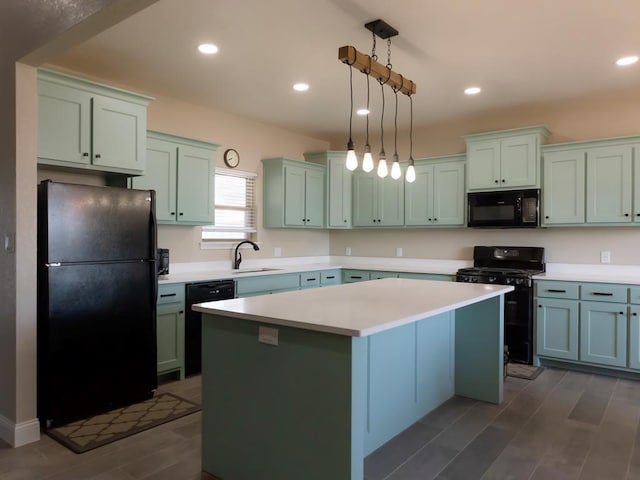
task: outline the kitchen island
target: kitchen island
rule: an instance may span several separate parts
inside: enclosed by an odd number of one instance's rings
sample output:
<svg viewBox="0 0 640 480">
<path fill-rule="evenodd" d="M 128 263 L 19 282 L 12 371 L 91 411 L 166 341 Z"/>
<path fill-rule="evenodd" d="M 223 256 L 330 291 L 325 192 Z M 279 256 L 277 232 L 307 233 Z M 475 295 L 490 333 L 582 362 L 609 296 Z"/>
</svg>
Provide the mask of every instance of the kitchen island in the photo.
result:
<svg viewBox="0 0 640 480">
<path fill-rule="evenodd" d="M 238 480 L 363 479 L 363 458 L 452 396 L 459 395 L 495 403 L 502 402 L 503 297 L 512 287 L 391 278 L 366 282 L 200 304 L 193 308 L 203 313 L 203 348 L 202 391 L 203 397 L 202 454 L 203 470 L 221 478 Z"/>
</svg>

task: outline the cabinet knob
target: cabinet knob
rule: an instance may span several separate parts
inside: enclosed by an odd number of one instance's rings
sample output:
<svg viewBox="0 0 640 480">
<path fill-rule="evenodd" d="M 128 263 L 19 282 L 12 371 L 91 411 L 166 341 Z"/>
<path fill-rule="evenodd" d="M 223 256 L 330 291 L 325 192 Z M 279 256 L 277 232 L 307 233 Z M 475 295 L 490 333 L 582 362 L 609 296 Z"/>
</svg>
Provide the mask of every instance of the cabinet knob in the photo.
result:
<svg viewBox="0 0 640 480">
<path fill-rule="evenodd" d="M 629 214 L 627 213 L 625 213 L 625 217 L 629 217 Z"/>
<path fill-rule="evenodd" d="M 633 316 L 637 316 L 637 312 L 633 312 L 632 315 Z"/>
<path fill-rule="evenodd" d="M 640 217 L 640 213 L 638 213 L 635 215 Z"/>
<path fill-rule="evenodd" d="M 171 216 L 175 216 L 176 212 L 171 212 L 170 214 Z"/>
<path fill-rule="evenodd" d="M 438 219 L 436 218 L 434 218 L 434 221 L 438 221 Z"/>
<path fill-rule="evenodd" d="M 545 216 L 545 219 L 549 219 L 549 216 Z"/>
<path fill-rule="evenodd" d="M 428 221 L 432 221 L 432 218 L 428 218 Z"/>
<path fill-rule="evenodd" d="M 82 155 L 83 157 L 87 157 L 89 156 L 88 152 L 83 152 Z"/>
<path fill-rule="evenodd" d="M 499 181 L 497 179 L 493 182 L 498 183 L 499 183 Z"/>
<path fill-rule="evenodd" d="M 538 305 L 538 308 L 542 308 L 542 305 Z"/>
<path fill-rule="evenodd" d="M 624 315 L 624 312 L 620 311 L 622 312 L 619 312 L 620 315 Z"/>
<path fill-rule="evenodd" d="M 310 222 L 310 219 L 306 219 L 306 222 Z"/>
<path fill-rule="evenodd" d="M 95 158 L 98 159 L 102 158 L 101 157 L 101 155 L 99 154 L 95 154 Z"/>
<path fill-rule="evenodd" d="M 182 314 L 185 312 L 182 310 L 178 312 L 180 313 L 178 314 Z"/>
<path fill-rule="evenodd" d="M 505 179 L 502 179 L 501 182 L 504 183 L 505 183 Z"/>
<path fill-rule="evenodd" d="M 183 216 L 184 215 L 182 211 L 181 213 L 180 211 L 179 216 Z"/>
<path fill-rule="evenodd" d="M 347 223 L 347 220 L 345 219 L 342 221 L 345 223 Z"/>
</svg>

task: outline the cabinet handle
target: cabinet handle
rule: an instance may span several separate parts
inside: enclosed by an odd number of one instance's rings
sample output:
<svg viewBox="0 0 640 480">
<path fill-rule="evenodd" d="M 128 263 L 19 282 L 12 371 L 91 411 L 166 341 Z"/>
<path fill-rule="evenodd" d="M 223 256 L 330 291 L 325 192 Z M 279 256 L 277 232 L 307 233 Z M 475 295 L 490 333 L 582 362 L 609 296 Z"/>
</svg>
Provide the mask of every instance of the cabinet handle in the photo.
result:
<svg viewBox="0 0 640 480">
<path fill-rule="evenodd" d="M 334 276 L 327 276 L 326 279 L 333 279 L 336 277 Z"/>
<path fill-rule="evenodd" d="M 307 278 L 306 281 L 316 281 L 316 278 Z"/>
<path fill-rule="evenodd" d="M 182 309 L 180 312 L 179 310 L 179 314 L 184 314 L 184 312 Z"/>
<path fill-rule="evenodd" d="M 545 219 L 549 219 L 549 216 L 545 216 Z"/>
<path fill-rule="evenodd" d="M 620 315 L 624 315 L 624 312 L 619 312 Z"/>
<path fill-rule="evenodd" d="M 351 279 L 361 279 L 364 277 L 360 276 L 351 276 Z"/>
<path fill-rule="evenodd" d="M 627 213 L 623 214 L 626 216 L 624 217 L 629 217 L 629 214 Z"/>
<path fill-rule="evenodd" d="M 170 214 L 171 216 L 175 216 L 176 212 L 171 212 Z"/>
<path fill-rule="evenodd" d="M 493 181 L 496 183 L 500 183 L 499 182 L 497 179 Z"/>
<path fill-rule="evenodd" d="M 82 155 L 83 157 L 87 157 L 89 156 L 88 152 L 83 152 Z"/>
<path fill-rule="evenodd" d="M 101 157 L 101 155 L 99 154 L 95 154 L 95 158 L 98 159 L 102 158 Z"/>
<path fill-rule="evenodd" d="M 541 306 L 539 303 L 538 308 L 542 308 L 542 304 Z"/>
<path fill-rule="evenodd" d="M 160 294 L 160 297 L 163 298 L 169 297 L 173 297 L 177 295 L 176 293 L 173 293 L 169 294 Z"/>
<path fill-rule="evenodd" d="M 432 219 L 430 218 L 428 218 L 428 221 L 432 221 Z"/>
<path fill-rule="evenodd" d="M 638 213 L 635 215 L 640 217 L 640 213 Z"/>
<path fill-rule="evenodd" d="M 345 223 L 348 221 L 345 219 L 342 221 Z"/>
<path fill-rule="evenodd" d="M 180 211 L 179 216 L 183 216 L 184 215 L 182 211 L 181 213 Z"/>
<path fill-rule="evenodd" d="M 556 289 L 548 289 L 547 292 L 556 293 L 566 293 L 566 290 Z"/>
<path fill-rule="evenodd" d="M 633 312 L 632 315 L 633 316 L 637 316 L 637 312 Z"/>
<path fill-rule="evenodd" d="M 306 222 L 310 222 L 310 219 L 306 219 Z"/>
<path fill-rule="evenodd" d="M 599 296 L 613 296 L 613 293 L 597 292 L 592 292 L 592 295 Z"/>
<path fill-rule="evenodd" d="M 438 219 L 436 218 L 434 218 L 434 221 L 438 221 Z"/>
</svg>

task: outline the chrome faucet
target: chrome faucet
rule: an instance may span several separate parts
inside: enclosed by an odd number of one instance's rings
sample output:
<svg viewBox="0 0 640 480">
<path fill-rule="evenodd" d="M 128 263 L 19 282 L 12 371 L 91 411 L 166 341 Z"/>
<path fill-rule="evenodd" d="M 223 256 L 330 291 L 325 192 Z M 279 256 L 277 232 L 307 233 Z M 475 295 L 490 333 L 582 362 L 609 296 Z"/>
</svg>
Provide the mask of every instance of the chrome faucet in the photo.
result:
<svg viewBox="0 0 640 480">
<path fill-rule="evenodd" d="M 248 243 L 252 245 L 255 252 L 259 250 L 259 246 L 255 243 L 249 240 L 245 240 L 241 242 L 235 247 L 234 260 L 234 264 L 233 269 L 239 269 L 240 264 L 242 260 L 242 256 L 240 252 L 238 250 L 240 246 L 246 243 Z"/>
</svg>

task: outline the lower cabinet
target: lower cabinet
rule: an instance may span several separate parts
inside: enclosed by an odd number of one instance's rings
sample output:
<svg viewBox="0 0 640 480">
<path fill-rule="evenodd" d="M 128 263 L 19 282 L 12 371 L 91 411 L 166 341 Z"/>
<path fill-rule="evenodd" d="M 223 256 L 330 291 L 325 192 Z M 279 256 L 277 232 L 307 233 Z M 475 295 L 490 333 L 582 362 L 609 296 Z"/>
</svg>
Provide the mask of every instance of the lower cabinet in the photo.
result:
<svg viewBox="0 0 640 480">
<path fill-rule="evenodd" d="M 180 379 L 184 379 L 184 297 L 185 287 L 183 283 L 175 284 L 159 285 L 158 291 L 156 325 L 157 347 L 157 371 L 158 375 L 177 373 Z"/>
<path fill-rule="evenodd" d="M 582 302 L 580 306 L 580 360 L 600 364 L 625 367 L 627 363 L 627 304 L 622 304 L 599 302 Z"/>
<path fill-rule="evenodd" d="M 541 298 L 537 301 L 536 311 L 537 325 L 537 354 L 570 360 L 578 360 L 578 342 L 579 334 L 578 330 L 579 302 L 575 300 L 565 300 Z"/>
<path fill-rule="evenodd" d="M 640 306 L 639 287 L 625 285 L 584 282 L 544 281 L 536 281 L 535 319 L 536 323 L 536 354 L 543 358 L 564 360 L 596 366 L 633 370 L 640 370 Z"/>
</svg>

